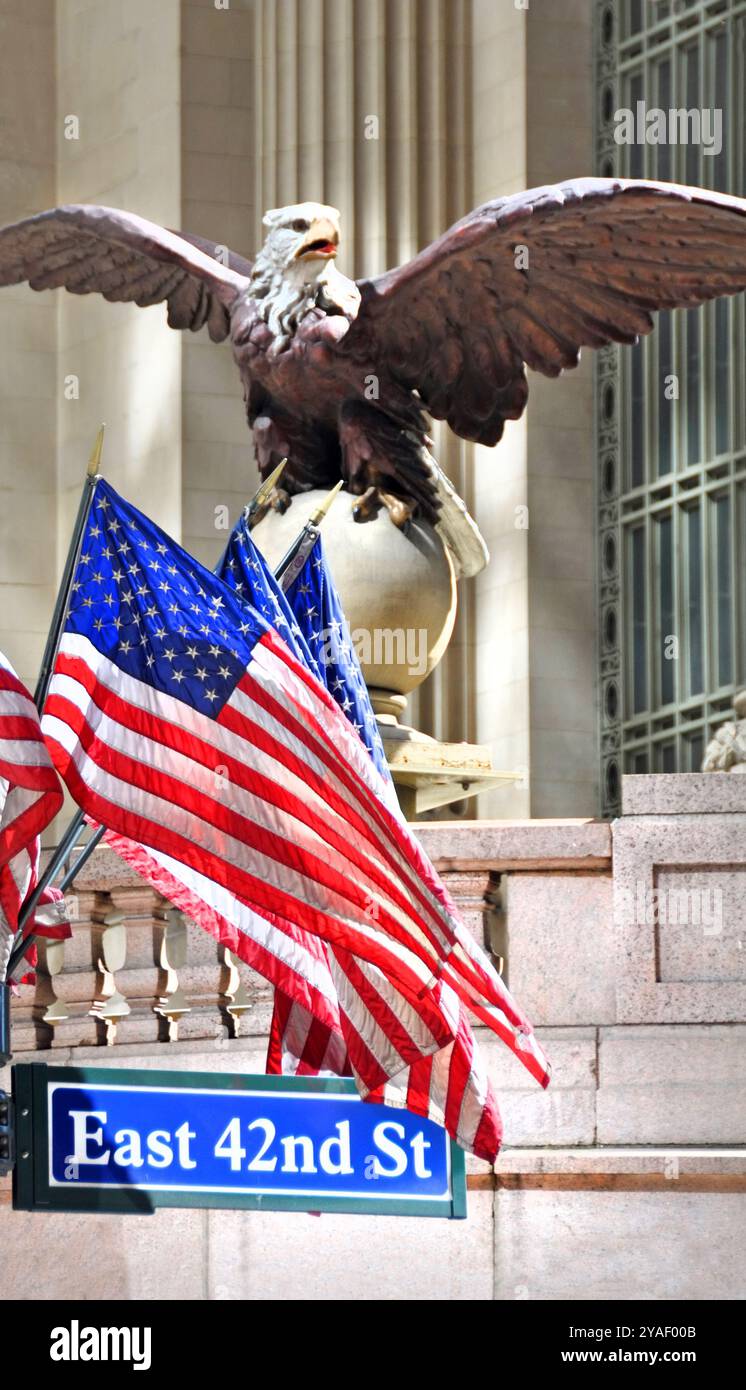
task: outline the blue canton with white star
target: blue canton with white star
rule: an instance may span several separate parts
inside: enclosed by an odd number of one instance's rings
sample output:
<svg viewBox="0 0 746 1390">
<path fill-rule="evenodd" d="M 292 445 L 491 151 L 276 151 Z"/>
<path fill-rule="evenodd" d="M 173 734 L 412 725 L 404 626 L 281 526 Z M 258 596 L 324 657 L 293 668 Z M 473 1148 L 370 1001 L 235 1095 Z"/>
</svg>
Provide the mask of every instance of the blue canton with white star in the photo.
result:
<svg viewBox="0 0 746 1390">
<path fill-rule="evenodd" d="M 86 636 L 95 647 L 123 672 L 187 703 L 200 712 L 215 717 L 226 703 L 250 662 L 253 648 L 270 624 L 241 600 L 214 574 L 205 568 L 148 518 L 118 495 L 106 480 L 98 479 L 73 581 L 66 631 Z"/>
<path fill-rule="evenodd" d="M 262 554 L 252 539 L 246 518 L 242 516 L 233 530 L 224 553 L 216 569 L 216 574 L 244 601 L 263 616 L 278 632 L 298 661 L 308 667 L 319 681 L 324 684 L 323 676 L 305 640 L 300 627 L 283 591 Z"/>
</svg>

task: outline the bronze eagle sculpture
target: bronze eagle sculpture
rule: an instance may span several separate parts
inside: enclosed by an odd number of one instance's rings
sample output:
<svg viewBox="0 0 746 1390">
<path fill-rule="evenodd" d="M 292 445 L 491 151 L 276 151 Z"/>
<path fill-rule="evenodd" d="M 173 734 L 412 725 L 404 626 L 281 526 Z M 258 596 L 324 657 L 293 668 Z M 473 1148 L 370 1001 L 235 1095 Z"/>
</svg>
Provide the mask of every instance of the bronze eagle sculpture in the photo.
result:
<svg viewBox="0 0 746 1390">
<path fill-rule="evenodd" d="M 463 218 L 406 264 L 378 276 L 351 282 L 335 268 L 341 229 L 337 209 L 309 202 L 270 211 L 263 217 L 268 236 L 254 263 L 193 235 L 172 232 L 133 214 L 100 206 L 60 206 L 0 230 L 0 285 L 27 281 L 36 290 L 60 287 L 144 306 L 167 301 L 169 325 L 177 329 L 206 329 L 216 343 L 229 337 L 243 387 L 260 472 L 264 478 L 284 456 L 289 460 L 274 504 L 284 509 L 294 494 L 344 479 L 362 521 L 385 505 L 398 525 L 417 513 L 437 526 L 460 574 L 474 574 L 485 564 L 485 545 L 470 515 L 429 451 L 428 413 L 467 440 L 494 447 L 507 421 L 521 417 L 528 395 L 526 367 L 553 377 L 578 363 L 581 347 L 634 342 L 653 327 L 652 311 L 700 304 L 746 288 L 746 200 L 699 189 L 644 181 L 585 178 L 489 201 Z"/>
</svg>

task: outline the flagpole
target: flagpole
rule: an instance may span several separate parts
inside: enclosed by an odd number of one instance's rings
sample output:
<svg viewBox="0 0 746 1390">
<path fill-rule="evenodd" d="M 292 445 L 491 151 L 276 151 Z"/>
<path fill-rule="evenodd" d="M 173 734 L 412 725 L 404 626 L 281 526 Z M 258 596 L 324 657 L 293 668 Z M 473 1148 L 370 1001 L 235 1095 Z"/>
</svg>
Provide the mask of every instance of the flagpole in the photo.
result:
<svg viewBox="0 0 746 1390">
<path fill-rule="evenodd" d="M 78 563 L 84 535 L 99 478 L 105 428 L 103 423 L 99 429 L 89 459 L 77 514 L 61 578 L 34 696 L 34 702 L 41 717 L 48 691 L 61 638 L 67 620 L 73 577 Z M 83 812 L 78 809 L 33 891 L 26 899 L 19 914 L 18 929 L 6 972 L 6 982 L 0 994 L 4 995 L 7 988 L 7 982 L 34 940 L 32 935 L 23 940 L 22 931 L 43 893 L 74 846 L 85 820 Z M 0 1037 L 0 1053 L 5 1051 L 4 1040 Z M 3 1016 L 3 1006 L 0 1002 L 0 1024 Z"/>
<path fill-rule="evenodd" d="M 78 561 L 84 532 L 92 504 L 96 485 L 100 477 L 99 468 L 101 459 L 105 426 L 101 424 L 89 461 L 74 528 L 60 584 L 33 701 L 41 715 L 48 690 L 62 632 L 67 618 L 72 580 Z"/>
<path fill-rule="evenodd" d="M 327 495 L 319 506 L 311 515 L 282 560 L 274 571 L 274 576 L 285 592 L 301 570 L 319 535 L 322 522 L 343 484 L 341 480 Z M 61 865 L 73 849 L 85 819 L 82 811 L 78 811 L 48 864 L 36 888 L 26 901 L 19 915 L 19 933 L 33 911 L 43 891 L 56 875 Z M 75 863 L 68 868 L 59 886 L 62 892 L 66 889 L 91 856 L 105 834 L 106 827 L 101 825 L 94 832 L 83 848 Z M 244 516 L 249 521 L 259 507 L 263 506 L 288 461 L 284 460 L 262 484 L 245 509 Z M 36 937 L 31 935 L 24 940 L 17 938 L 8 964 L 7 977 L 11 979 L 11 967 L 16 968 Z M 74 571 L 73 565 L 68 578 L 68 586 Z M 101 440 L 104 427 L 98 435 Z M 86 511 L 83 527 L 88 516 Z"/>
<path fill-rule="evenodd" d="M 340 480 L 311 515 L 300 533 L 276 568 L 274 576 L 285 593 L 297 577 L 304 565 L 319 536 L 321 523 L 343 485 L 344 480 Z"/>
<path fill-rule="evenodd" d="M 259 488 L 245 508 L 243 515 L 250 529 L 255 520 L 257 512 L 268 504 L 272 492 L 279 480 L 288 462 L 287 458 L 283 458 L 280 463 L 262 483 Z"/>
<path fill-rule="evenodd" d="M 104 428 L 102 424 L 89 464 L 86 483 L 58 597 L 42 668 L 51 674 L 62 629 L 67 616 L 67 600 L 80 549 L 80 543 L 88 517 L 101 456 Z M 44 890 L 55 878 L 59 869 L 74 848 L 86 818 L 79 809 L 69 824 L 62 840 L 49 861 L 34 891 L 25 901 L 19 915 L 19 932 L 7 967 L 7 979 L 11 978 L 11 967 L 16 968 L 35 939 L 33 935 L 21 940 L 20 933 L 34 910 Z M 257 511 L 265 506 L 287 463 L 285 457 L 260 486 L 244 509 L 244 517 L 249 526 Z M 105 834 L 106 827 L 102 825 L 96 828 L 74 863 L 68 869 L 58 886 L 63 893 L 91 856 Z M 41 676 L 34 701 L 41 714 L 42 705 L 39 701 L 42 685 Z M 329 498 L 311 520 L 322 516 L 330 503 Z M 305 529 L 297 539 L 296 546 L 304 536 Z M 42 692 L 45 699 L 49 678 Z M 53 642 L 55 626 L 59 629 Z"/>
</svg>

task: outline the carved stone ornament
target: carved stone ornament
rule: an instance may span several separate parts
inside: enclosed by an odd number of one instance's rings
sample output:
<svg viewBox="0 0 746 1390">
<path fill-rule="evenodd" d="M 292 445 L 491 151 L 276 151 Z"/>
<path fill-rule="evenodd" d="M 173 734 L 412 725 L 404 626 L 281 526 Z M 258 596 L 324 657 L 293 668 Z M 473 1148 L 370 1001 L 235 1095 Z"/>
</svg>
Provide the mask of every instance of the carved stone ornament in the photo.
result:
<svg viewBox="0 0 746 1390">
<path fill-rule="evenodd" d="M 701 768 L 702 772 L 725 772 L 746 773 L 746 689 L 735 696 L 734 703 L 736 719 L 722 725 L 707 746 Z"/>
</svg>

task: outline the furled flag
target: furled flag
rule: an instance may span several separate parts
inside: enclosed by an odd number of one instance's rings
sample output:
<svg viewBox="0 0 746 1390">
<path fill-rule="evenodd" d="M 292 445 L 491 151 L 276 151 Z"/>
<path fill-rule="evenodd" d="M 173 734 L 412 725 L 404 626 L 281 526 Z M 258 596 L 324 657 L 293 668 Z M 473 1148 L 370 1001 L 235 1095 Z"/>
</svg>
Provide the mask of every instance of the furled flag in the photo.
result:
<svg viewBox="0 0 746 1390">
<path fill-rule="evenodd" d="M 307 646 L 312 653 L 324 684 L 363 740 L 379 772 L 388 780 L 390 776 L 380 732 L 370 700 L 359 660 L 355 651 L 340 600 L 332 578 L 321 534 L 317 540 L 302 569 L 289 588 L 286 596 Z"/>
<path fill-rule="evenodd" d="M 118 850 L 169 898 L 272 982 L 292 993 L 302 959 L 311 1014 L 334 1023 L 335 1002 L 324 998 L 325 979 L 304 952 L 300 932 L 306 931 L 380 969 L 403 1003 L 400 1015 L 381 1007 L 377 1057 L 350 1058 L 369 1090 L 455 1040 L 459 1021 L 447 1004 L 452 993 L 498 1034 L 543 1085 L 548 1082 L 548 1065 L 527 1021 L 479 945 L 473 941 L 418 842 L 385 804 L 385 787 L 360 739 L 329 695 L 261 616 L 99 479 L 72 587 L 72 599 L 45 707 L 43 727 L 53 759 L 84 812 L 130 842 Z"/>
<path fill-rule="evenodd" d="M 387 1020 L 406 1012 L 407 1004 L 378 968 L 305 933 L 305 948 L 325 977 L 325 995 L 332 1007 L 336 997 L 337 1015 L 334 1025 L 315 1017 L 305 1004 L 276 987 L 267 1061 L 268 1073 L 304 1075 L 354 1075 L 366 1099 L 401 1105 L 444 1125 L 462 1147 L 494 1162 L 502 1139 L 499 1108 L 463 1005 L 450 998 L 448 1007 L 459 1022 L 455 1040 L 377 1087 L 369 1088 L 350 1060 L 375 1047 L 380 1009 L 387 1009 Z M 395 791 L 362 672 L 319 537 L 304 566 L 285 595 L 273 577 L 242 516 L 235 528 L 216 572 L 243 597 L 280 625 L 296 656 L 303 660 L 306 649 L 311 653 L 311 665 L 363 740 L 386 785 L 389 806 L 399 814 Z M 306 642 L 297 642 L 299 628 Z"/>
<path fill-rule="evenodd" d="M 39 836 L 61 808 L 63 799 L 61 787 L 42 736 L 37 710 L 30 695 L 4 656 L 0 652 L 0 981 L 4 981 L 23 903 L 37 883 L 39 855 Z M 26 933 L 60 938 L 70 935 L 70 928 L 65 916 L 47 894 L 47 904 L 43 902 L 25 926 Z"/>
<path fill-rule="evenodd" d="M 215 570 L 216 575 L 244 601 L 261 614 L 280 634 L 293 654 L 312 671 L 317 678 L 321 678 L 321 672 L 306 642 L 302 631 L 281 587 L 252 538 L 247 519 L 242 514 L 231 533 L 226 548 Z"/>
</svg>

